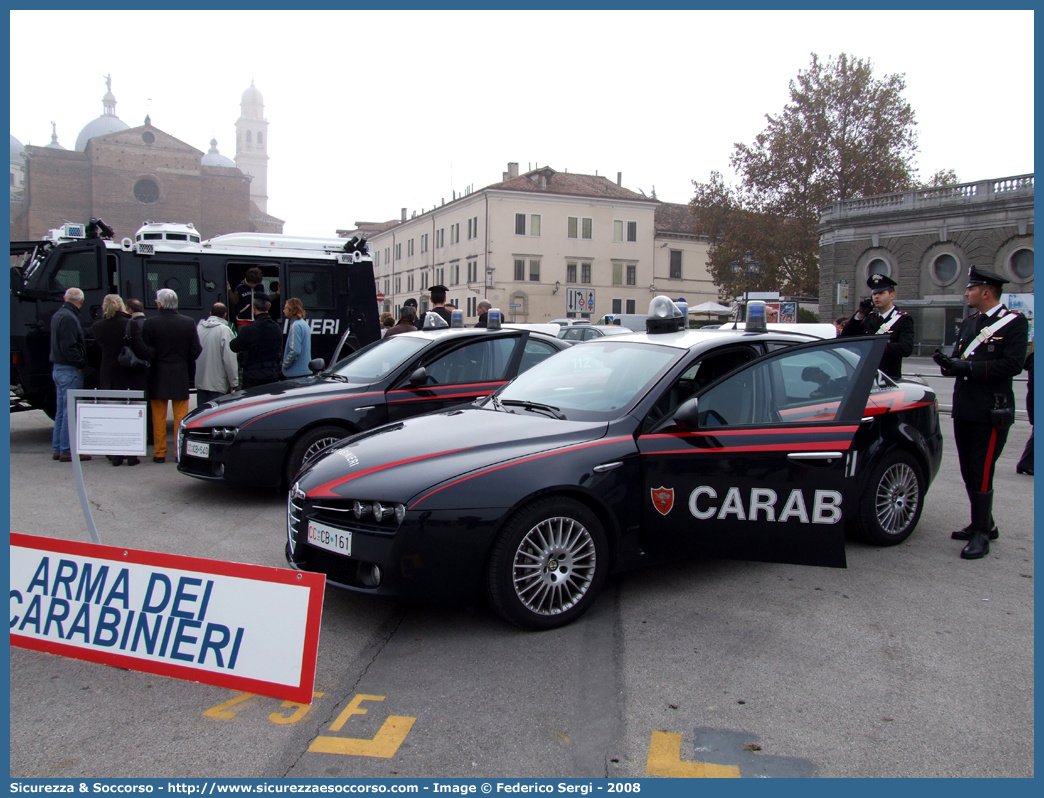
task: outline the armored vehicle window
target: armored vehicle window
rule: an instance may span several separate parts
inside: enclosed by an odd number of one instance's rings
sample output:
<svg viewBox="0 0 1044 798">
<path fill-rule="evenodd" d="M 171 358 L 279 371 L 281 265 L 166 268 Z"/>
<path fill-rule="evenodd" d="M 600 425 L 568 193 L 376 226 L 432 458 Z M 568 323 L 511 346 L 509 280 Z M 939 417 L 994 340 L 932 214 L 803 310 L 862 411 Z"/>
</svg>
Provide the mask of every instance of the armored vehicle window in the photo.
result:
<svg viewBox="0 0 1044 798">
<path fill-rule="evenodd" d="M 177 292 L 180 308 L 201 308 L 201 298 L 199 266 L 196 262 L 166 262 L 153 259 L 148 261 L 146 268 L 146 277 L 150 303 L 155 297 L 155 292 L 162 288 L 168 288 Z"/>
<path fill-rule="evenodd" d="M 306 269 L 292 266 L 289 273 L 289 297 L 294 297 L 300 299 L 306 309 L 328 309 L 334 307 L 334 291 L 332 267 L 324 269 Z"/>
<path fill-rule="evenodd" d="M 52 290 L 64 292 L 68 288 L 75 287 L 85 290 L 100 289 L 97 259 L 94 249 L 77 252 L 70 252 L 63 256 L 53 276 Z"/>
</svg>

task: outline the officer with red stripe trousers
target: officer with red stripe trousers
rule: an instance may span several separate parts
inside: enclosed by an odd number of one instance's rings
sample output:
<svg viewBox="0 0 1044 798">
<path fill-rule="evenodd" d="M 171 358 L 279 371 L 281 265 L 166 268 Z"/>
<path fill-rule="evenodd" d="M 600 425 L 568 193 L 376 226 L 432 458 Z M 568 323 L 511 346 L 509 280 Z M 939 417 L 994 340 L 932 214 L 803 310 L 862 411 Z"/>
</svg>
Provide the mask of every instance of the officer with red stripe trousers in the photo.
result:
<svg viewBox="0 0 1044 798">
<path fill-rule="evenodd" d="M 1007 281 L 997 274 L 971 267 L 965 296 L 968 307 L 975 311 L 963 321 L 957 342 L 950 358 L 937 349 L 933 359 L 941 367 L 943 375 L 955 377 L 952 413 L 956 443 L 962 475 L 971 504 L 971 525 L 952 533 L 952 539 L 968 541 L 960 556 L 965 559 L 982 559 L 989 551 L 989 541 L 1000 537 L 992 515 L 994 467 L 1002 451 L 1014 418 L 1015 402 L 1011 379 L 1022 371 L 1027 349 L 1028 323 L 1024 316 L 1008 309 L 1000 303 L 1003 286 Z"/>
</svg>

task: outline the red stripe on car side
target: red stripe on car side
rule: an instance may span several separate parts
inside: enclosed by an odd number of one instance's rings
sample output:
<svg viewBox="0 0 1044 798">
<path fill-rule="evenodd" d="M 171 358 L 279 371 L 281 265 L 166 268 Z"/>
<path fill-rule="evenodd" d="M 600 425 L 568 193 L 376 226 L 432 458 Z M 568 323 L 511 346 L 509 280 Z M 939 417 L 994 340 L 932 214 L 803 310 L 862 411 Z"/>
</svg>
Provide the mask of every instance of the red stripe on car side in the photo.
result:
<svg viewBox="0 0 1044 798">
<path fill-rule="evenodd" d="M 427 453 L 423 455 L 377 466 L 344 476 L 314 488 L 306 493 L 306 498 L 342 498 L 332 493 L 332 489 L 356 478 L 402 465 L 463 451 L 475 447 L 463 447 L 457 449 L 434 453 Z"/>
<path fill-rule="evenodd" d="M 185 428 L 200 428 L 204 422 L 223 414 L 240 410 L 244 408 L 285 401 L 285 397 L 277 399 L 268 399 L 235 406 L 237 407 L 218 410 L 200 417 L 187 424 Z M 268 415 L 288 410 L 329 401 L 335 401 L 341 399 L 358 398 L 367 396 L 382 395 L 382 391 L 348 395 L 327 399 L 299 403 L 283 408 L 271 411 Z"/>
<path fill-rule="evenodd" d="M 488 468 L 444 485 L 429 492 L 413 503 L 409 508 L 411 510 L 426 499 L 440 491 L 477 477 L 509 467 L 563 453 L 570 452 L 601 445 L 626 441 L 633 441 L 632 437 L 628 436 L 580 444 L 519 459 L 511 462 Z"/>
<path fill-rule="evenodd" d="M 782 452 L 805 451 L 815 451 L 827 446 L 845 450 L 850 449 L 851 441 L 843 440 L 841 441 L 819 441 L 807 443 L 796 443 L 724 447 L 695 447 L 684 449 L 645 451 L 641 452 L 642 455 L 686 454 L 753 452 L 763 452 L 778 451 Z"/>
<path fill-rule="evenodd" d="M 457 384 L 446 386 L 420 387 L 413 389 L 399 389 L 389 392 L 389 396 L 394 394 L 411 393 L 415 393 L 421 390 L 435 391 L 448 389 L 457 390 L 468 388 L 481 388 L 487 386 L 501 386 L 506 384 L 506 381 L 495 381 L 470 384 Z"/>
<path fill-rule="evenodd" d="M 831 434 L 839 432 L 855 432 L 859 427 L 855 425 L 850 426 L 830 427 L 791 427 L 775 429 L 737 430 L 723 430 L 719 432 L 704 432 L 664 433 L 641 436 L 641 440 L 664 438 L 707 437 L 717 437 L 733 435 L 741 436 L 746 435 L 772 435 L 795 434 Z"/>
</svg>

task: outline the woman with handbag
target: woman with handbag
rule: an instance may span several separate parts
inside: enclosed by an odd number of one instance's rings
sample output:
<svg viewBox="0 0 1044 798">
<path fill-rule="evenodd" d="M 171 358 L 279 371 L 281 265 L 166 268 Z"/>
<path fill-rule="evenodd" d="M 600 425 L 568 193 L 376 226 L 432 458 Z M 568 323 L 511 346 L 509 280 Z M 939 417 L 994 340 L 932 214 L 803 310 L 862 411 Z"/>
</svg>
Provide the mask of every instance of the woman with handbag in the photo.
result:
<svg viewBox="0 0 1044 798">
<path fill-rule="evenodd" d="M 101 351 L 98 388 L 104 390 L 135 390 L 146 391 L 149 372 L 148 361 L 149 351 L 142 339 L 140 325 L 134 324 L 120 296 L 112 294 L 104 296 L 102 307 L 103 319 L 94 324 L 92 328 L 95 344 Z M 120 457 L 109 455 L 108 459 L 115 466 L 121 465 L 125 458 L 128 465 L 137 465 L 140 461 L 138 457 Z M 128 351 L 120 358 L 125 347 Z"/>
</svg>

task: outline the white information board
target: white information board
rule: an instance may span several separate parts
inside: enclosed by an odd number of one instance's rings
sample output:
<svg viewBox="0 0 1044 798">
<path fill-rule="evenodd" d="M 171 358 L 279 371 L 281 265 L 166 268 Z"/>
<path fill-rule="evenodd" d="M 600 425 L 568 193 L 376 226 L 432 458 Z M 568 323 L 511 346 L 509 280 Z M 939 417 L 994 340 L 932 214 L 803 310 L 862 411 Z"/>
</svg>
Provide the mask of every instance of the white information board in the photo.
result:
<svg viewBox="0 0 1044 798">
<path fill-rule="evenodd" d="M 99 454 L 123 456 L 142 456 L 146 454 L 147 437 L 146 420 L 146 402 L 116 403 L 100 403 L 78 402 L 76 406 L 76 430 L 77 452 L 83 454 Z"/>
<path fill-rule="evenodd" d="M 595 305 L 595 289 L 589 289 L 568 288 L 566 294 L 566 311 L 570 313 L 593 313 Z"/>
</svg>

